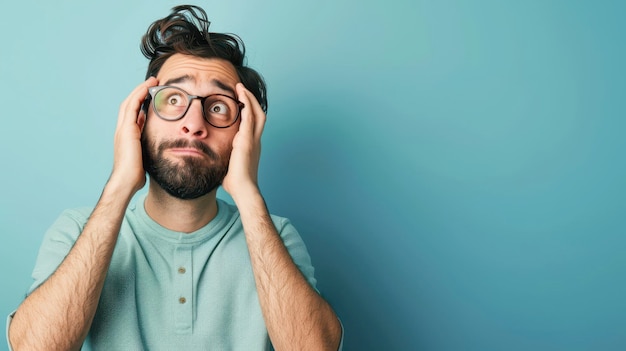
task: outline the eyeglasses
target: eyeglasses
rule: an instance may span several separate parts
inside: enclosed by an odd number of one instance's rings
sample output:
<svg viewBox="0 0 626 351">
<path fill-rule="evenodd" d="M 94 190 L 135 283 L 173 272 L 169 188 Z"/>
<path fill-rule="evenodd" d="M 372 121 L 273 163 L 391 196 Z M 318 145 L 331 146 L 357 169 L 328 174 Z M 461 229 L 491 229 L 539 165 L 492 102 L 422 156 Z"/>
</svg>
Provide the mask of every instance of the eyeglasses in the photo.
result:
<svg viewBox="0 0 626 351">
<path fill-rule="evenodd" d="M 173 86 L 156 86 L 148 89 L 151 99 L 151 104 L 157 116 L 165 120 L 172 121 L 178 120 L 185 116 L 191 104 L 194 99 L 199 99 L 202 105 L 203 115 L 206 121 L 213 126 L 217 128 L 226 128 L 231 126 L 238 120 L 241 110 L 245 105 L 241 102 L 230 96 L 222 94 L 214 94 L 204 97 L 189 94 L 180 88 Z"/>
</svg>

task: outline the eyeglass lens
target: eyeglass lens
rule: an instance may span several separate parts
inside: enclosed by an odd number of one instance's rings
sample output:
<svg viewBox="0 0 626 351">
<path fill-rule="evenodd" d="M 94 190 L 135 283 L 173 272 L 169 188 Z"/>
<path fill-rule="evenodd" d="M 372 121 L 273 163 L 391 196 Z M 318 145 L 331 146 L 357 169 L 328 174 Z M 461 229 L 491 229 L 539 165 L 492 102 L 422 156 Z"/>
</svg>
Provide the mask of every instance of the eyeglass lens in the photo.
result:
<svg viewBox="0 0 626 351">
<path fill-rule="evenodd" d="M 169 120 L 175 120 L 181 118 L 186 112 L 192 100 L 186 92 L 174 87 L 169 87 L 158 91 L 154 97 L 154 106 L 160 117 Z M 238 116 L 238 107 L 237 103 L 233 98 L 223 95 L 210 95 L 204 99 L 203 110 L 205 119 L 214 126 L 230 126 Z"/>
</svg>

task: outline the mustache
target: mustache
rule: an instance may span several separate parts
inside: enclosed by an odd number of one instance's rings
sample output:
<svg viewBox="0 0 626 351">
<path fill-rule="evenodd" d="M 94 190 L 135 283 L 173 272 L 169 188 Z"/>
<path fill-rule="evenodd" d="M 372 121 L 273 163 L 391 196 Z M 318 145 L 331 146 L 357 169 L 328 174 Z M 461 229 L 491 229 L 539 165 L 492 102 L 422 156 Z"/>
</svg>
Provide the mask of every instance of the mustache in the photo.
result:
<svg viewBox="0 0 626 351">
<path fill-rule="evenodd" d="M 210 158 L 214 160 L 218 160 L 219 156 L 207 145 L 197 140 L 179 139 L 174 140 L 168 140 L 164 141 L 160 144 L 158 148 L 158 152 L 161 153 L 166 149 L 171 148 L 194 148 L 200 151 L 205 154 Z"/>
</svg>

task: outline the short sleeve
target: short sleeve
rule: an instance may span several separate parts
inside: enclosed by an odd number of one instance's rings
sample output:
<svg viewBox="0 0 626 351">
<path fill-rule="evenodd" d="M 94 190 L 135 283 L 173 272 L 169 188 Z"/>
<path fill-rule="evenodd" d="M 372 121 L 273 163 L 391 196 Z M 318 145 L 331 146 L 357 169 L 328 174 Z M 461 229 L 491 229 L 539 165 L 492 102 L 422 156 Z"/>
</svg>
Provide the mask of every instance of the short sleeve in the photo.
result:
<svg viewBox="0 0 626 351">
<path fill-rule="evenodd" d="M 311 262 L 311 257 L 300 235 L 289 219 L 273 216 L 274 224 L 276 227 L 291 258 L 302 274 L 313 288 L 319 293 L 316 286 L 318 281 L 315 278 L 315 270 Z M 339 323 L 341 326 L 341 340 L 339 343 L 338 351 L 343 350 L 343 343 L 344 331 L 343 324 L 339 319 Z"/>
<path fill-rule="evenodd" d="M 7 317 L 6 328 L 6 337 L 8 349 L 9 351 L 13 351 L 12 347 L 9 340 L 9 331 L 10 325 L 12 321 L 15 311 L 14 311 Z"/>
<path fill-rule="evenodd" d="M 81 232 L 91 211 L 88 207 L 82 209 L 68 210 L 64 211 L 54 223 L 46 232 L 42 241 L 34 268 L 32 274 L 33 282 L 27 294 L 31 293 L 51 276 L 67 255 Z M 12 350 L 8 335 L 9 329 L 15 312 L 13 312 L 7 317 L 6 328 L 6 337 L 8 349 Z"/>
<path fill-rule="evenodd" d="M 311 259 L 305 244 L 298 232 L 287 218 L 274 217 L 273 220 L 288 251 L 294 262 L 312 287 L 317 291 L 316 284 L 316 280 L 314 276 L 314 268 L 312 265 Z M 340 320 L 339 320 L 341 327 L 341 337 L 338 351 L 343 351 L 344 335 L 344 327 Z"/>
<path fill-rule="evenodd" d="M 294 226 L 291 223 L 288 219 L 273 216 L 273 220 L 282 240 L 294 262 L 310 285 L 317 291 L 316 284 L 317 282 L 314 276 L 314 268 L 312 265 L 311 259 L 304 242 Z"/>
<path fill-rule="evenodd" d="M 33 282 L 27 293 L 30 294 L 53 274 L 72 248 L 83 228 L 91 212 L 89 208 L 65 210 L 54 223 L 46 232 L 43 239 L 32 274 Z"/>
<path fill-rule="evenodd" d="M 339 321 L 341 326 L 341 336 L 340 343 L 338 349 L 338 351 L 342 351 L 343 350 L 344 338 L 344 329 L 343 324 L 340 319 Z"/>
</svg>

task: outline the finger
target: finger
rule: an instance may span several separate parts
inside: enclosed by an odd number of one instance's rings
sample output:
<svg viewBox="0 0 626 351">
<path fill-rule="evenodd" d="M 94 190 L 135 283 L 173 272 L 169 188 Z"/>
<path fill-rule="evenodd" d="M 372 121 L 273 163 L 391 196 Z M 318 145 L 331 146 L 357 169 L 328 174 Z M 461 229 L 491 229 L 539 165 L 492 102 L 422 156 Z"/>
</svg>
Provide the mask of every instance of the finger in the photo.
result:
<svg viewBox="0 0 626 351">
<path fill-rule="evenodd" d="M 120 107 L 118 122 L 118 126 L 123 125 L 130 125 L 137 122 L 140 108 L 144 101 L 148 93 L 148 87 L 156 86 L 158 82 L 155 77 L 150 77 L 145 81 L 138 85 L 127 97 L 123 102 Z"/>
<path fill-rule="evenodd" d="M 246 90 L 246 94 L 248 98 L 248 100 L 252 102 L 252 106 L 253 114 L 255 117 L 254 121 L 255 135 L 260 136 L 262 133 L 266 120 L 266 114 L 262 109 L 256 98 L 252 92 Z"/>
<path fill-rule="evenodd" d="M 266 120 L 266 115 L 255 96 L 247 89 L 242 85 L 244 84 L 239 83 L 238 86 L 239 97 L 246 106 L 244 109 L 248 108 L 248 113 L 255 117 L 251 119 L 251 127 L 253 128 L 252 132 L 255 137 L 260 138 L 263 131 Z"/>
<path fill-rule="evenodd" d="M 253 122 L 255 118 L 254 111 L 252 108 L 252 103 L 246 93 L 246 90 L 242 83 L 237 83 L 236 87 L 238 98 L 244 105 L 244 107 L 241 111 L 241 122 L 239 127 L 239 131 L 249 137 L 253 137 L 254 133 L 254 127 Z"/>
</svg>

